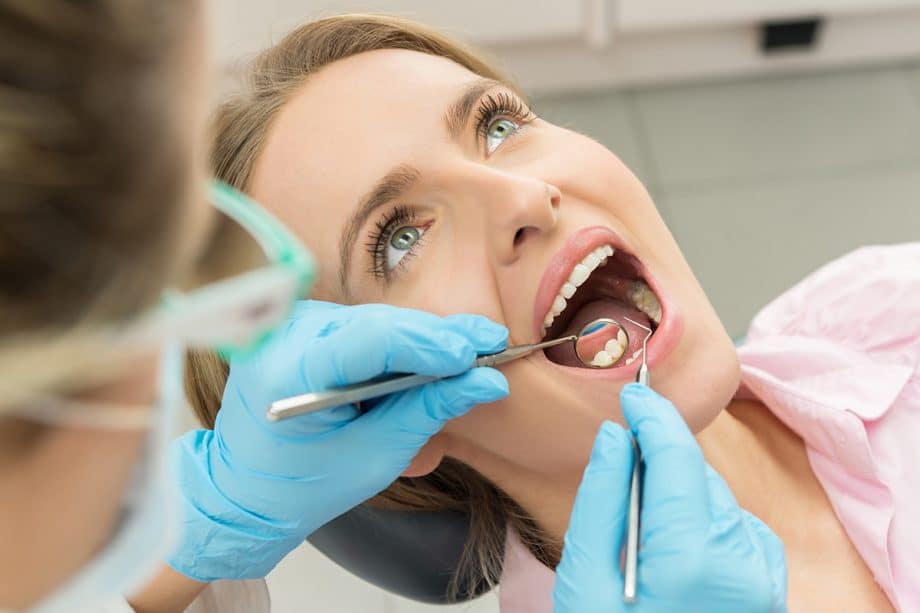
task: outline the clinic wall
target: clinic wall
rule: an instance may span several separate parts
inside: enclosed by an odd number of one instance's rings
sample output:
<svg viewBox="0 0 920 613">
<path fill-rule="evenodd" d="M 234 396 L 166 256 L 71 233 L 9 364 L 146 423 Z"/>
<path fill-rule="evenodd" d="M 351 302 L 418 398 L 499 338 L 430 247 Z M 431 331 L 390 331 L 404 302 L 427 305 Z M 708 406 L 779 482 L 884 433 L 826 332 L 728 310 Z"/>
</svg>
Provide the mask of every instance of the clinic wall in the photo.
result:
<svg viewBox="0 0 920 613">
<path fill-rule="evenodd" d="M 588 133 L 618 154 L 646 185 L 732 337 L 740 335 L 759 308 L 820 265 L 859 246 L 920 239 L 920 62 L 863 69 L 594 93 L 574 93 L 534 99 L 535 110 L 549 120 Z"/>
</svg>

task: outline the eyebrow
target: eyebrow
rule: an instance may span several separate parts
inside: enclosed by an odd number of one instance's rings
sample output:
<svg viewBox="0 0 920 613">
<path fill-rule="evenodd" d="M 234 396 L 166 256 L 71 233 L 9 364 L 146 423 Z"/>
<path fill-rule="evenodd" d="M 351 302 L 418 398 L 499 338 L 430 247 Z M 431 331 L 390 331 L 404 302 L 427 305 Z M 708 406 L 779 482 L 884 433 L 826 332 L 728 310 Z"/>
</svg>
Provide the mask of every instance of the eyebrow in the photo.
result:
<svg viewBox="0 0 920 613">
<path fill-rule="evenodd" d="M 400 164 L 389 171 L 361 198 L 358 205 L 344 226 L 339 241 L 340 257 L 339 282 L 342 293 L 347 299 L 349 295 L 348 282 L 352 252 L 360 231 L 368 219 L 377 209 L 398 198 L 410 190 L 420 176 L 420 172 L 415 167 L 405 164 Z M 491 89 L 505 85 L 498 80 L 487 78 L 479 78 L 468 85 L 448 108 L 444 117 L 449 135 L 454 140 L 459 140 L 478 101 Z"/>
</svg>

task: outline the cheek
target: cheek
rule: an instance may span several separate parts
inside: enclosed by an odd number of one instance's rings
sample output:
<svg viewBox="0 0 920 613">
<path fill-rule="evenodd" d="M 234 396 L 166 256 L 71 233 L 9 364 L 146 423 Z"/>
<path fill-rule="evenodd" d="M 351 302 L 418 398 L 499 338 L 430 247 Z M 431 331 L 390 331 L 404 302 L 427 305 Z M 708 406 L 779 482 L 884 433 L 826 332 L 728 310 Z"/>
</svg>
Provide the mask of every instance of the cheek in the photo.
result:
<svg viewBox="0 0 920 613">
<path fill-rule="evenodd" d="M 612 210 L 625 219 L 635 216 L 645 216 L 651 213 L 658 214 L 645 187 L 627 166 L 613 152 L 597 142 L 583 135 L 561 129 L 555 146 L 552 167 L 558 171 L 557 185 L 564 193 L 570 193 L 585 201 L 602 205 Z"/>
<path fill-rule="evenodd" d="M 477 407 L 464 416 L 449 423 L 444 432 L 460 437 L 477 449 L 535 473 L 546 475 L 565 474 L 582 471 L 587 461 L 598 429 L 604 419 L 616 419 L 615 393 L 603 394 L 592 401 L 585 398 L 583 394 L 574 395 L 566 384 L 547 377 L 545 369 L 536 363 L 525 359 L 505 366 L 502 370 L 509 382 L 511 394 L 502 401 Z"/>
<path fill-rule="evenodd" d="M 473 248 L 466 253 L 455 253 L 438 245 L 430 244 L 410 264 L 409 275 L 413 277 L 397 282 L 381 301 L 394 305 L 423 310 L 443 316 L 460 313 L 467 313 L 483 315 L 500 323 L 505 323 L 500 301 L 494 287 L 494 275 L 486 259 L 475 255 Z"/>
<path fill-rule="evenodd" d="M 108 543 L 116 526 L 122 500 L 144 439 L 143 433 L 117 433 L 70 429 L 53 429 L 43 436 L 27 459 L 0 485 L 11 504 L 3 506 L 0 521 L 0 571 L 27 600 L 43 594 L 75 572 Z M 28 557 L 20 554 L 28 550 Z"/>
</svg>

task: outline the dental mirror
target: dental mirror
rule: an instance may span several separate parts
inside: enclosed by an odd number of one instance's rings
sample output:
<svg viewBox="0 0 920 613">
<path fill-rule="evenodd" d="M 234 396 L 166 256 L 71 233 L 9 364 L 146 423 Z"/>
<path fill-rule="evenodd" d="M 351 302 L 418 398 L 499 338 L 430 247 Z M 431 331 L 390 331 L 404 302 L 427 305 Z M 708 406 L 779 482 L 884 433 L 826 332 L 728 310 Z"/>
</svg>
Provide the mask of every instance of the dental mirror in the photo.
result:
<svg viewBox="0 0 920 613">
<path fill-rule="evenodd" d="M 607 318 L 599 318 L 588 323 L 580 330 L 575 341 L 575 353 L 581 363 L 586 366 L 593 368 L 610 368 L 620 359 L 629 344 L 629 337 L 625 328 L 617 321 Z"/>
</svg>

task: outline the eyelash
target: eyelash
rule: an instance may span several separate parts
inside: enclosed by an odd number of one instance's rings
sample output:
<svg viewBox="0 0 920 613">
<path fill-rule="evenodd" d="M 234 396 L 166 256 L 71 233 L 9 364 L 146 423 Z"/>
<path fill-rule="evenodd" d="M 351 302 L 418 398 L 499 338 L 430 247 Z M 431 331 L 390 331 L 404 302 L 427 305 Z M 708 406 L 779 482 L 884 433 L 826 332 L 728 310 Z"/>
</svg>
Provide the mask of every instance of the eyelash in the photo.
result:
<svg viewBox="0 0 920 613">
<path fill-rule="evenodd" d="M 408 260 L 415 256 L 417 249 L 423 245 L 425 238 L 425 233 L 421 235 L 416 243 L 409 249 L 392 270 L 387 270 L 387 249 L 395 231 L 402 227 L 417 225 L 417 213 L 409 207 L 401 205 L 394 208 L 378 221 L 368 239 L 367 248 L 372 257 L 372 266 L 369 272 L 376 278 L 380 279 L 389 280 L 392 274 L 398 269 L 403 269 Z"/>
<path fill-rule="evenodd" d="M 417 213 L 409 207 L 400 205 L 396 207 L 376 222 L 374 231 L 370 234 L 366 247 L 372 258 L 372 266 L 369 272 L 376 278 L 388 281 L 397 269 L 404 270 L 408 261 L 416 255 L 417 251 L 424 243 L 426 234 L 424 232 L 413 247 L 408 250 L 393 270 L 387 270 L 387 248 L 395 231 L 404 226 L 411 226 L 417 223 Z M 535 114 L 516 96 L 506 92 L 486 95 L 481 101 L 475 116 L 475 128 L 479 139 L 486 139 L 488 135 L 488 128 L 495 119 L 502 117 L 512 120 L 523 126 L 535 119 Z"/>
<path fill-rule="evenodd" d="M 504 117 L 513 120 L 524 126 L 537 117 L 523 102 L 519 97 L 506 92 L 500 92 L 496 94 L 490 94 L 484 97 L 476 113 L 475 122 L 477 134 L 481 140 L 487 138 L 489 125 L 497 118 Z"/>
</svg>

